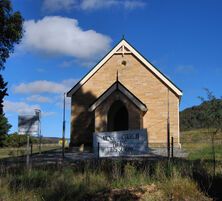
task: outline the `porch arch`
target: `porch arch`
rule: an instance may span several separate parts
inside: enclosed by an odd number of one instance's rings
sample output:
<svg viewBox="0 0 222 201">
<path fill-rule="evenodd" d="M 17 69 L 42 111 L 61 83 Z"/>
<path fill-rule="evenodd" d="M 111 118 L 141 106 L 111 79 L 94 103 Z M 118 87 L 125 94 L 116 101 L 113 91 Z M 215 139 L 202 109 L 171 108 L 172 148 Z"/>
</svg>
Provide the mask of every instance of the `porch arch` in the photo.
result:
<svg viewBox="0 0 222 201">
<path fill-rule="evenodd" d="M 117 131 L 128 130 L 129 128 L 129 116 L 127 108 L 123 102 L 119 100 L 115 100 L 117 101 L 114 101 L 109 109 L 108 113 L 107 124 L 107 130 L 110 131 Z"/>
</svg>

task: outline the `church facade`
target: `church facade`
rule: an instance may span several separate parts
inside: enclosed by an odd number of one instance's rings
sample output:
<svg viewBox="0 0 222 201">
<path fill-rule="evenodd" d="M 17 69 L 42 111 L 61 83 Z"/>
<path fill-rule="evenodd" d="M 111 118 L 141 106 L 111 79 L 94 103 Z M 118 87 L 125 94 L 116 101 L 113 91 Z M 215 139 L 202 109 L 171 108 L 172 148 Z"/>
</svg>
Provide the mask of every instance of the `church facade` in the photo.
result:
<svg viewBox="0 0 222 201">
<path fill-rule="evenodd" d="M 179 113 L 179 107 L 182 91 L 171 81 L 147 60 L 131 45 L 124 39 L 122 39 L 98 64 L 67 93 L 67 97 L 71 97 L 71 129 L 70 146 L 75 146 L 86 145 L 92 146 L 94 133 L 128 130 L 147 129 L 147 141 L 148 145 L 154 143 L 167 144 L 167 123 L 169 120 L 170 130 L 170 136 L 174 136 L 174 143 L 180 144 Z"/>
</svg>

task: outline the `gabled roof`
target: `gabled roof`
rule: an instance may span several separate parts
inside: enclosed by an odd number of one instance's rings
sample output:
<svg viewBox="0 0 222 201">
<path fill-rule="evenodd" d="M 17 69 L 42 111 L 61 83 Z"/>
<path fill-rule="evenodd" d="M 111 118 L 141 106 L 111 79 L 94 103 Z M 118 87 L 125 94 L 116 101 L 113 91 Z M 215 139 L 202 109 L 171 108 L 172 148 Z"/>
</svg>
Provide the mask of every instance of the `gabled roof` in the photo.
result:
<svg viewBox="0 0 222 201">
<path fill-rule="evenodd" d="M 152 64 L 146 59 L 134 48 L 124 39 L 122 39 L 108 54 L 83 77 L 67 94 L 68 97 L 70 97 L 83 85 L 91 78 L 103 65 L 109 59 L 115 54 L 132 54 L 140 61 L 144 64 L 147 69 L 148 69 L 154 74 L 164 83 L 173 91 L 179 96 L 182 96 L 182 91 L 168 78 L 163 74 Z"/>
<path fill-rule="evenodd" d="M 89 108 L 90 113 L 91 112 L 93 111 L 105 100 L 115 91 L 119 91 L 132 101 L 141 111 L 146 112 L 147 110 L 147 108 L 145 104 L 141 101 L 123 85 L 118 81 L 117 81 L 112 85 L 99 97 L 96 100 Z"/>
</svg>

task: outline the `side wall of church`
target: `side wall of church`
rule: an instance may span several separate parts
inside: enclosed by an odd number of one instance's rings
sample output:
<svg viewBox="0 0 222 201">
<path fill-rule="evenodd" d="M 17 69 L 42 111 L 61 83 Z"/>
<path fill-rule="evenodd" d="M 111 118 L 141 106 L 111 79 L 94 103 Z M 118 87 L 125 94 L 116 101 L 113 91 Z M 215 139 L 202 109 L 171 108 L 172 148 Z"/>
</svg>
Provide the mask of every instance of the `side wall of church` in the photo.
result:
<svg viewBox="0 0 222 201">
<path fill-rule="evenodd" d="M 144 128 L 147 128 L 149 143 L 166 143 L 167 135 L 168 100 L 169 100 L 170 128 L 171 136 L 174 136 L 175 142 L 179 142 L 179 97 L 172 91 L 157 77 L 149 70 L 136 58 L 132 54 L 127 54 L 123 56 L 118 54 L 112 56 L 78 91 L 72 96 L 71 119 L 71 146 L 83 144 L 91 144 L 92 140 L 92 134 L 95 129 L 95 112 L 88 112 L 89 106 L 105 91 L 116 81 L 117 70 L 118 72 L 118 78 L 121 83 L 138 98 L 147 106 L 148 110 L 144 115 L 142 123 Z M 121 64 L 124 59 L 126 61 L 126 65 Z"/>
</svg>

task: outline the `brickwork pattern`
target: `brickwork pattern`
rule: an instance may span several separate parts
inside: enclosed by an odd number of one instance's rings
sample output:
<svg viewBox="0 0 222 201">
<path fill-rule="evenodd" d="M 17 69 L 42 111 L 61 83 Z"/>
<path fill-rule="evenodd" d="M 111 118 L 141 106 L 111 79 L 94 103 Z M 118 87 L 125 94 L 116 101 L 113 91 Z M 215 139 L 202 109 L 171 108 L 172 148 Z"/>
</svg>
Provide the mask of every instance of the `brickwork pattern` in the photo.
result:
<svg viewBox="0 0 222 201">
<path fill-rule="evenodd" d="M 167 135 L 168 99 L 169 101 L 170 127 L 171 136 L 174 136 L 175 142 L 179 142 L 179 97 L 172 91 L 155 75 L 149 70 L 136 58 L 133 55 L 129 54 L 123 56 L 114 54 L 76 93 L 72 97 L 71 124 L 71 145 L 76 145 L 84 143 L 90 143 L 92 138 L 92 134 L 95 128 L 95 119 L 97 123 L 98 116 L 98 112 L 90 113 L 88 111 L 89 106 L 105 91 L 116 81 L 117 72 L 118 70 L 118 78 L 121 83 L 138 98 L 147 106 L 148 110 L 144 115 L 142 119 L 143 128 L 147 128 L 148 132 L 148 138 L 150 143 L 166 143 Z M 126 65 L 122 65 L 122 60 L 126 61 Z M 98 129 L 98 125 L 96 125 L 96 129 Z"/>
</svg>

